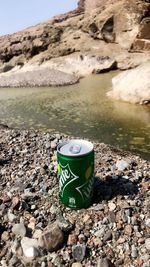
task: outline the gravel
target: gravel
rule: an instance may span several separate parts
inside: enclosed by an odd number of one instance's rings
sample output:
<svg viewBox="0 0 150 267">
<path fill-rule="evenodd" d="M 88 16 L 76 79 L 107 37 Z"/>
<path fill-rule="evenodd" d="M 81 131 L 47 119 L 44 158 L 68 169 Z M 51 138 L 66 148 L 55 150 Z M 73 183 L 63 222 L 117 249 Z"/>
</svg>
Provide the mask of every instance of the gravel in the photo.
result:
<svg viewBox="0 0 150 267">
<path fill-rule="evenodd" d="M 88 209 L 74 210 L 66 207 L 59 201 L 59 187 L 57 175 L 56 146 L 61 142 L 70 138 L 62 134 L 52 134 L 35 131 L 24 131 L 14 130 L 7 128 L 0 128 L 0 246 L 0 267 L 11 267 L 38 266 L 42 267 L 65 266 L 79 267 L 86 266 L 107 267 L 111 266 L 128 267 L 150 267 L 150 185 L 149 181 L 150 177 L 150 162 L 139 157 L 101 143 L 94 143 L 95 155 L 95 167 L 94 196 L 92 205 Z"/>
</svg>

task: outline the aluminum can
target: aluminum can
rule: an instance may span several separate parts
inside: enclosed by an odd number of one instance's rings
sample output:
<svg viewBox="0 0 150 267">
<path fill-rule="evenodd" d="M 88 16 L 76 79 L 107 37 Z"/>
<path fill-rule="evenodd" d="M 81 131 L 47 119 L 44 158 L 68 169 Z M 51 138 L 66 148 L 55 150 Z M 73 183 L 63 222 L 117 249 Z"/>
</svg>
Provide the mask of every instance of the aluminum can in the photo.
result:
<svg viewBox="0 0 150 267">
<path fill-rule="evenodd" d="M 62 203 L 67 206 L 74 209 L 87 208 L 91 204 L 93 195 L 93 184 L 94 176 L 93 178 L 94 170 L 94 148 L 92 143 L 85 140 L 75 139 L 59 144 L 57 148 L 58 173 L 59 185 L 59 196 Z"/>
</svg>

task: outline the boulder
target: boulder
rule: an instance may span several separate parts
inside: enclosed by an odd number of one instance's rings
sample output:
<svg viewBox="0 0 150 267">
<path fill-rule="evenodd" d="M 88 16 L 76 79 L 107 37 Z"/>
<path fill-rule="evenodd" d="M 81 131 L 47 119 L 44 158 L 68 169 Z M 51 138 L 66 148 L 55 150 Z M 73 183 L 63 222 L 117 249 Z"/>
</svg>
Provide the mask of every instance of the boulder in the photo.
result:
<svg viewBox="0 0 150 267">
<path fill-rule="evenodd" d="M 134 103 L 147 104 L 150 102 L 150 60 L 146 63 L 141 65 L 134 69 L 125 71 L 118 75 L 113 78 L 112 81 L 113 89 L 109 92 L 106 94 L 109 96 L 116 99 L 121 100 L 128 102 Z"/>
</svg>

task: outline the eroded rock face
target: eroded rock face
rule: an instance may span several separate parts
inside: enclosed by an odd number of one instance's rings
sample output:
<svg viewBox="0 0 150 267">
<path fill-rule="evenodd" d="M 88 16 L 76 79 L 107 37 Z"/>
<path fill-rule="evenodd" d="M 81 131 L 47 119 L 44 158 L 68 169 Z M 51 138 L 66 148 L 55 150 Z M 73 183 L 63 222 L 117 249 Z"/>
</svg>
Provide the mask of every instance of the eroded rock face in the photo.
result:
<svg viewBox="0 0 150 267">
<path fill-rule="evenodd" d="M 143 39 L 149 40 L 149 19 L 142 19 L 150 15 L 150 5 L 149 1 L 143 0 L 138 1 L 134 0 L 127 1 L 123 0 L 118 1 L 114 0 L 103 1 L 101 0 L 80 0 L 77 9 L 71 12 L 53 18 L 53 19 L 29 28 L 20 32 L 0 37 L 0 65 L 11 62 L 11 66 L 22 65 L 38 55 L 42 55 L 38 59 L 40 63 L 43 61 L 56 57 L 67 55 L 76 52 L 90 52 L 101 51 L 101 42 L 98 43 L 99 40 L 105 42 L 118 44 L 121 48 L 129 49 L 132 45 L 134 43 L 133 47 L 139 46 L 139 50 L 149 50 L 149 41 L 143 44 Z M 7 66 L 4 71 L 9 70 Z M 12 59 L 16 58 L 12 64 Z M 18 60 L 21 56 L 21 62 Z M 134 41 L 137 36 L 137 40 L 134 42 Z M 95 44 L 97 48 L 95 49 Z"/>
<path fill-rule="evenodd" d="M 131 50 L 134 51 L 150 51 L 150 17 L 146 17 L 148 18 L 143 19 L 141 23 L 139 32 L 136 39 L 135 40 L 132 45 Z"/>
</svg>

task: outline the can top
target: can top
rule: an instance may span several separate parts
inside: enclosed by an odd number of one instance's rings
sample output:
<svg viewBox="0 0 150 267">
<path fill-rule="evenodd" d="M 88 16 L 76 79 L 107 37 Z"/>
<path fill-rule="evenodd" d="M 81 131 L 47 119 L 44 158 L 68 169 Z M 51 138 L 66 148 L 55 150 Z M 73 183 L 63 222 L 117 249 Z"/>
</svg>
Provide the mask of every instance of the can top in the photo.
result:
<svg viewBox="0 0 150 267">
<path fill-rule="evenodd" d="M 80 139 L 75 139 L 59 144 L 57 150 L 59 153 L 65 156 L 77 157 L 80 156 L 88 154 L 92 151 L 93 151 L 94 148 L 92 143 L 88 141 Z"/>
</svg>

